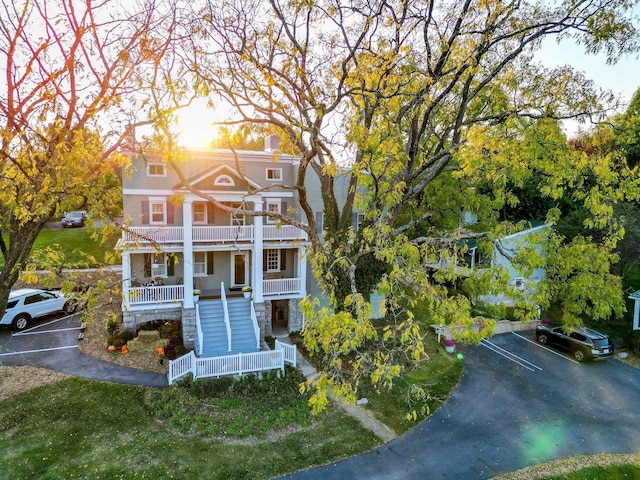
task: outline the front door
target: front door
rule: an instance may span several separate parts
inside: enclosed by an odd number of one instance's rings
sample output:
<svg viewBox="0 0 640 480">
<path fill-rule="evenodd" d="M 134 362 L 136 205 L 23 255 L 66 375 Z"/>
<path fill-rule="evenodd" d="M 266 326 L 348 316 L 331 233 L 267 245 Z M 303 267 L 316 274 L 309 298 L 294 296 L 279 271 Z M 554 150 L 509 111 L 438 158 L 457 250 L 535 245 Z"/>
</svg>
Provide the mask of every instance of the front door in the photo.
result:
<svg viewBox="0 0 640 480">
<path fill-rule="evenodd" d="M 246 253 L 238 252 L 233 252 L 232 257 L 232 270 L 231 274 L 232 276 L 231 281 L 232 287 L 238 287 L 242 286 L 247 285 L 248 275 L 248 264 L 246 256 Z"/>
</svg>

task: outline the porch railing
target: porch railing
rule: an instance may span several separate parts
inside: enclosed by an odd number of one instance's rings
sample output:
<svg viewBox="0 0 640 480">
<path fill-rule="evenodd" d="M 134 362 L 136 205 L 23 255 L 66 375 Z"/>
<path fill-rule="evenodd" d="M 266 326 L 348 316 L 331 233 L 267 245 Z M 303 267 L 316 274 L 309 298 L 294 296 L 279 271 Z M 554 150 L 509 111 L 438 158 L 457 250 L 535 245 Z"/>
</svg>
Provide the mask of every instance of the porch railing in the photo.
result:
<svg viewBox="0 0 640 480">
<path fill-rule="evenodd" d="M 297 227 L 290 225 L 281 225 L 280 227 L 271 225 L 263 226 L 263 239 L 268 241 L 275 240 L 284 240 L 307 239 L 307 235 L 305 231 Z"/>
<path fill-rule="evenodd" d="M 143 243 L 147 242 L 168 243 L 183 242 L 183 228 L 178 226 L 171 227 L 163 226 L 159 226 L 155 227 L 151 226 L 149 227 L 129 227 L 124 230 L 123 235 L 123 240 L 129 242 L 139 242 Z"/>
<path fill-rule="evenodd" d="M 192 238 L 194 243 L 201 242 L 231 242 L 238 241 L 251 243 L 254 239 L 254 225 L 245 226 L 192 226 Z M 182 243 L 184 238 L 182 226 L 149 226 L 147 227 L 129 227 L 124 231 L 122 240 L 126 242 L 153 243 Z M 263 229 L 263 240 L 268 241 L 291 240 L 307 240 L 307 235 L 305 231 L 297 227 L 285 225 L 279 227 L 272 225 L 265 225 Z"/>
<path fill-rule="evenodd" d="M 184 285 L 167 285 L 165 286 L 155 286 L 131 287 L 125 291 L 127 305 L 134 305 L 158 303 L 164 303 L 179 302 L 184 299 Z"/>
<path fill-rule="evenodd" d="M 252 241 L 254 237 L 254 226 L 199 226 L 197 227 L 193 227 L 193 242 L 218 242 L 241 241 Z"/>
<path fill-rule="evenodd" d="M 289 294 L 302 292 L 302 278 L 284 278 L 282 279 L 275 279 L 263 280 L 263 295 L 270 295 Z"/>
</svg>

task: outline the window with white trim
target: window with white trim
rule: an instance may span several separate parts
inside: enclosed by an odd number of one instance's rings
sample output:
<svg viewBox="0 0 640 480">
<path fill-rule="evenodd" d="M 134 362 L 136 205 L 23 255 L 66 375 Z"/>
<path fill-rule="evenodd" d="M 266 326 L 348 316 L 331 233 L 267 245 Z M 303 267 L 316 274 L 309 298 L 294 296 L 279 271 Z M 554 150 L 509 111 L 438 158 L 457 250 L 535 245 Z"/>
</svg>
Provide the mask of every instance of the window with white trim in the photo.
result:
<svg viewBox="0 0 640 480">
<path fill-rule="evenodd" d="M 267 168 L 266 171 L 266 180 L 273 181 L 282 181 L 282 168 Z"/>
<path fill-rule="evenodd" d="M 147 175 L 151 177 L 166 177 L 166 165 L 163 163 L 147 163 Z"/>
<path fill-rule="evenodd" d="M 207 257 L 206 252 L 194 252 L 193 255 L 194 260 L 193 263 L 193 271 L 194 275 L 203 276 L 207 275 L 207 262 L 206 264 Z"/>
<path fill-rule="evenodd" d="M 233 186 L 236 184 L 233 180 L 229 175 L 225 175 L 223 174 L 215 178 L 214 183 L 215 186 Z"/>
<path fill-rule="evenodd" d="M 364 215 L 363 213 L 359 213 L 357 214 L 356 225 L 356 231 L 359 231 L 363 222 L 364 222 Z"/>
<path fill-rule="evenodd" d="M 266 203 L 266 212 L 269 213 L 280 213 L 280 206 L 281 204 L 279 199 L 274 199 L 276 200 L 267 200 Z M 276 223 L 277 219 L 276 218 L 271 216 L 267 216 L 267 218 L 266 223 L 270 223 L 271 224 Z"/>
<path fill-rule="evenodd" d="M 149 214 L 150 224 L 162 225 L 166 224 L 166 199 L 163 198 L 159 199 L 149 198 Z"/>
<path fill-rule="evenodd" d="M 245 217 L 242 213 L 230 212 L 230 225 L 235 226 L 245 226 Z M 237 203 L 229 203 L 228 206 L 235 209 L 239 209 L 242 205 L 241 203 Z"/>
<path fill-rule="evenodd" d="M 280 271 L 280 259 L 281 249 L 266 249 L 266 272 L 275 272 Z"/>
<path fill-rule="evenodd" d="M 207 224 L 207 202 L 193 202 L 192 207 L 193 220 L 193 224 Z"/>
<path fill-rule="evenodd" d="M 163 253 L 155 253 L 152 255 L 151 276 L 154 277 L 167 277 L 167 256 Z"/>
<path fill-rule="evenodd" d="M 517 289 L 522 291 L 525 290 L 525 279 L 522 277 L 518 277 L 514 279 L 514 287 Z"/>
</svg>

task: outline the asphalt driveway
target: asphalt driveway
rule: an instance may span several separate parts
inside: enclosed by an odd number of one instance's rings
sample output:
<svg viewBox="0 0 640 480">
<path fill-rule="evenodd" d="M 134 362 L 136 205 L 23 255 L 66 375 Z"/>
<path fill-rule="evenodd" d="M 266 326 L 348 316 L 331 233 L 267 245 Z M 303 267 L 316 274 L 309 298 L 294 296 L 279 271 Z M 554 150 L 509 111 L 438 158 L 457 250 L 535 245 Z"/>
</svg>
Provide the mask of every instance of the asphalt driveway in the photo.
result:
<svg viewBox="0 0 640 480">
<path fill-rule="evenodd" d="M 76 376 L 93 379 L 118 383 L 160 387 L 168 385 L 166 375 L 112 364 L 83 353 L 78 348 L 78 337 L 81 329 L 78 314 L 68 316 L 60 317 L 53 317 L 40 321 L 21 332 L 13 332 L 8 329 L 0 329 L 0 365 L 13 366 L 29 365 L 42 367 Z"/>
<path fill-rule="evenodd" d="M 497 336 L 477 347 L 467 347 L 463 350 L 465 369 L 460 382 L 450 398 L 438 412 L 406 434 L 368 453 L 339 462 L 288 476 L 293 479 L 485 479 L 534 464 L 581 454 L 612 453 L 638 453 L 640 447 L 640 371 L 614 359 L 598 363 L 579 364 L 564 354 L 542 348 L 536 344 L 532 332 L 519 335 L 509 333 Z"/>
</svg>

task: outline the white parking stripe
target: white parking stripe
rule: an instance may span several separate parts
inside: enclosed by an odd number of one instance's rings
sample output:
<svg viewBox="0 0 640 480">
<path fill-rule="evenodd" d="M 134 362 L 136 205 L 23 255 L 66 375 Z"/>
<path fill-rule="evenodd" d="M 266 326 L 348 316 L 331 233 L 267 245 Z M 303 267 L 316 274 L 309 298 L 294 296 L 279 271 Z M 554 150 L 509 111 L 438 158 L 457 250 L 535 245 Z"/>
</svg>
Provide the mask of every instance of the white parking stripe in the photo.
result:
<svg viewBox="0 0 640 480">
<path fill-rule="evenodd" d="M 531 371 L 542 370 L 542 368 L 512 353 L 485 339 L 482 339 L 481 344 L 486 348 L 502 356 L 508 360 L 521 366 Z"/>
<path fill-rule="evenodd" d="M 30 334 L 29 332 L 33 330 L 39 329 L 46 326 L 59 322 L 66 319 L 75 314 L 71 314 L 57 319 L 52 320 L 43 324 L 36 325 L 28 329 L 23 330 L 23 331 L 12 333 L 12 336 L 18 336 Z M 49 331 L 44 331 L 45 332 L 34 332 L 37 333 L 47 333 Z M 48 330 L 50 331 L 54 331 L 52 330 Z"/>
<path fill-rule="evenodd" d="M 21 351 L 9 353 L 0 354 L 0 357 L 15 355 L 27 354 L 32 353 L 38 353 L 50 351 L 66 349 L 75 348 L 79 348 L 78 345 L 73 345 L 71 346 L 55 347 L 43 349 L 35 350 Z"/>
<path fill-rule="evenodd" d="M 28 335 L 45 334 L 54 332 L 71 331 L 76 330 L 80 330 L 83 328 L 79 326 L 77 327 L 73 327 L 58 329 L 46 330 L 33 332 L 31 331 L 25 331 L 17 333 L 16 333 L 12 336 L 21 336 Z"/>
<path fill-rule="evenodd" d="M 571 362 L 578 364 L 579 362 L 563 354 L 556 351 L 537 342 L 535 342 L 515 332 L 510 332 L 514 335 L 526 341 L 539 347 L 560 357 Z"/>
</svg>

